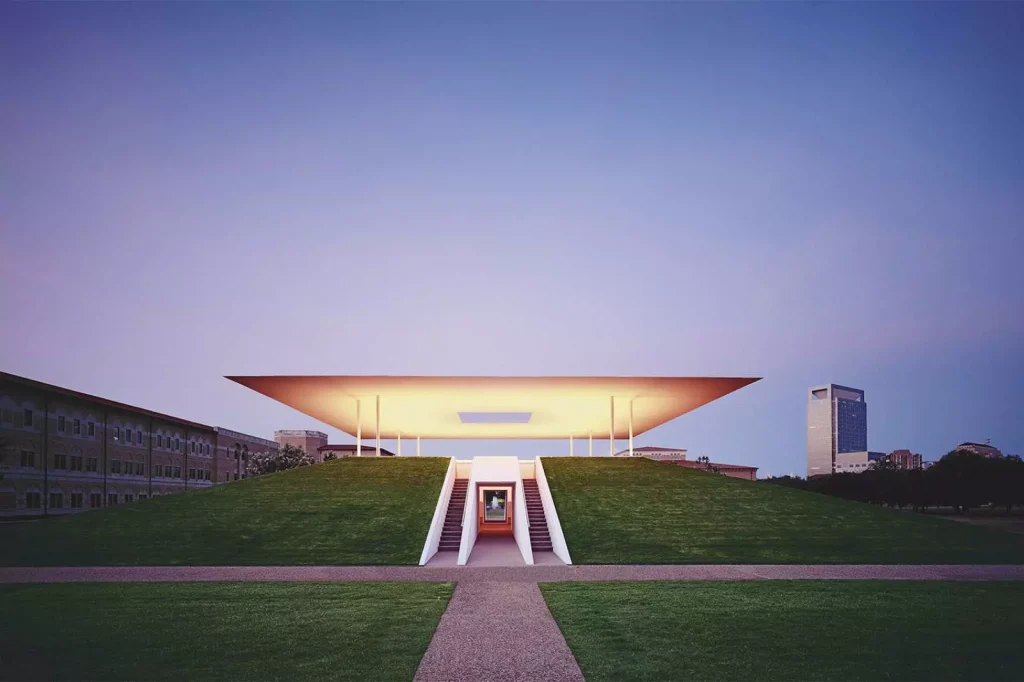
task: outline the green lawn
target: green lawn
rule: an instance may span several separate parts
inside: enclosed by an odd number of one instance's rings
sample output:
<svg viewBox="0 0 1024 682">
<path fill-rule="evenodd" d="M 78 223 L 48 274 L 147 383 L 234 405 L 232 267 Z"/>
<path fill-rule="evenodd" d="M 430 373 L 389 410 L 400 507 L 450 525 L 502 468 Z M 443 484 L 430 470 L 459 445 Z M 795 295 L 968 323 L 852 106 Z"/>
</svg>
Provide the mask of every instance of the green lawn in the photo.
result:
<svg viewBox="0 0 1024 682">
<path fill-rule="evenodd" d="M 454 585 L 442 583 L 82 583 L 42 585 L 0 585 L 0 680 L 373 680 L 411 680 L 451 595 Z"/>
<path fill-rule="evenodd" d="M 1019 680 L 1024 669 L 1024 650 L 1019 641 L 1024 622 L 1024 583 L 819 581 L 730 582 L 543 583 L 540 587 L 588 682 L 652 680 Z"/>
<path fill-rule="evenodd" d="M 78 515 L 0 527 L 0 565 L 348 565 L 417 564 L 449 462 L 446 458 L 346 458 L 326 463 L 119 506 L 85 512 Z"/>
<path fill-rule="evenodd" d="M 811 563 L 1024 563 L 1024 536 L 994 529 L 974 527 L 924 515 L 899 512 L 865 504 L 751 481 L 745 481 L 640 458 L 543 458 L 544 467 L 573 562 L 582 564 Z"/>
</svg>

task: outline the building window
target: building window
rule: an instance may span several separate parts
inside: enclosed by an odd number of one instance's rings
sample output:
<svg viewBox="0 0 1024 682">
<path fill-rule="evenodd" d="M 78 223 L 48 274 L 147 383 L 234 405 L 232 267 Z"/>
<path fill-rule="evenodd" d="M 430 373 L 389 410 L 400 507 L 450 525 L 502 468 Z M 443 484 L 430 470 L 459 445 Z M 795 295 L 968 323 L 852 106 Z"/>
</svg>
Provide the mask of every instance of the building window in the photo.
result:
<svg viewBox="0 0 1024 682">
<path fill-rule="evenodd" d="M 82 457 L 73 455 L 70 459 L 70 469 L 73 471 L 82 471 Z"/>
<path fill-rule="evenodd" d="M 136 462 L 136 474 L 141 476 L 145 475 L 144 462 Z"/>
<path fill-rule="evenodd" d="M 49 505 L 51 509 L 59 509 L 63 508 L 63 496 L 61 492 L 51 492 L 49 498 Z"/>
<path fill-rule="evenodd" d="M 139 501 L 147 499 L 147 495 L 142 493 L 141 492 L 138 496 Z"/>
<path fill-rule="evenodd" d="M 174 469 L 174 477 L 177 478 L 181 478 L 181 467 L 179 466 L 175 466 Z"/>
<path fill-rule="evenodd" d="M 205 453 L 206 455 L 210 455 L 210 445 L 208 442 L 205 446 Z"/>
<path fill-rule="evenodd" d="M 121 461 L 115 459 L 110 461 L 110 473 L 115 474 L 119 474 L 121 471 Z"/>
<path fill-rule="evenodd" d="M 65 432 L 65 416 L 57 416 L 57 430 L 62 433 Z"/>
<path fill-rule="evenodd" d="M 90 493 L 89 504 L 90 508 L 98 508 L 102 506 L 102 497 L 100 493 Z"/>
<path fill-rule="evenodd" d="M 157 445 L 159 448 L 163 448 L 163 436 L 159 433 L 157 436 Z"/>
<path fill-rule="evenodd" d="M 108 493 L 107 498 L 107 506 L 116 506 L 118 503 L 118 497 L 116 493 Z"/>
<path fill-rule="evenodd" d="M 175 438 L 175 445 L 174 447 L 175 451 L 180 451 L 180 440 L 179 438 Z"/>
<path fill-rule="evenodd" d="M 158 464 L 154 465 L 153 475 L 156 477 L 162 477 L 162 472 L 163 468 L 161 464 Z"/>
<path fill-rule="evenodd" d="M 194 454 L 195 454 L 196 450 L 196 443 L 195 441 L 191 441 L 191 453 Z"/>
<path fill-rule="evenodd" d="M 134 499 L 133 494 L 129 493 L 125 493 L 123 497 L 125 503 L 130 503 L 134 501 Z"/>
<path fill-rule="evenodd" d="M 80 419 L 74 419 L 73 426 L 73 432 L 76 436 L 81 434 L 81 423 Z"/>
<path fill-rule="evenodd" d="M 211 479 L 211 470 L 207 469 L 205 471 L 205 480 L 210 481 Z"/>
<path fill-rule="evenodd" d="M 70 497 L 70 504 L 71 508 L 75 508 L 79 509 L 83 507 L 83 493 L 75 493 L 73 492 Z"/>
<path fill-rule="evenodd" d="M 95 426 L 94 422 L 91 421 L 87 423 L 87 435 L 91 437 L 95 435 Z"/>
<path fill-rule="evenodd" d="M 86 458 L 85 467 L 86 472 L 96 472 L 98 462 L 96 457 L 90 457 Z"/>
<path fill-rule="evenodd" d="M 34 417 L 32 409 L 24 408 L 24 422 L 25 426 L 29 427 L 33 427 L 33 417 Z"/>
<path fill-rule="evenodd" d="M 34 467 L 34 452 L 22 450 L 21 452 L 20 465 L 23 467 Z"/>
<path fill-rule="evenodd" d="M 38 492 L 27 492 L 25 495 L 26 508 L 31 509 L 37 509 L 41 508 L 41 494 Z"/>
<path fill-rule="evenodd" d="M 239 478 L 239 476 L 237 472 L 235 472 L 234 475 L 234 480 L 238 480 Z"/>
<path fill-rule="evenodd" d="M 124 430 L 124 442 L 129 445 L 132 443 L 132 431 L 129 427 Z"/>
<path fill-rule="evenodd" d="M 194 480 L 196 477 L 196 472 L 195 468 L 191 468 L 189 469 L 188 478 Z"/>
<path fill-rule="evenodd" d="M 113 440 L 116 442 L 120 440 L 120 429 L 119 425 L 114 427 L 113 436 Z"/>
<path fill-rule="evenodd" d="M 136 431 L 136 442 L 139 446 L 143 444 L 143 433 L 141 429 Z"/>
<path fill-rule="evenodd" d="M 54 456 L 54 469 L 67 469 L 67 456 L 64 454 L 58 454 Z"/>
</svg>

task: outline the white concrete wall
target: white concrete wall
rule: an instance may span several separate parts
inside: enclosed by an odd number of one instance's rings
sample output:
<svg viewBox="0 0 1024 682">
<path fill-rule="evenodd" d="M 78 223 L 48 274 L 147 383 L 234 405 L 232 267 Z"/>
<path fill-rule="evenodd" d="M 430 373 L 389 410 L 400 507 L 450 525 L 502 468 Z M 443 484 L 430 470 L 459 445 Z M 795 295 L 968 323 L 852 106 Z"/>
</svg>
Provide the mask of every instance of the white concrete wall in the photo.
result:
<svg viewBox="0 0 1024 682">
<path fill-rule="evenodd" d="M 445 478 L 443 482 L 439 497 L 418 565 L 425 565 L 438 550 L 440 539 L 456 477 L 457 465 L 455 458 L 451 458 Z"/>
<path fill-rule="evenodd" d="M 531 542 L 529 531 L 529 524 L 525 496 L 521 478 L 517 483 L 515 492 L 516 506 L 513 522 L 513 529 L 515 539 L 526 564 L 529 565 L 534 565 Z"/>
<path fill-rule="evenodd" d="M 473 464 L 472 460 L 456 460 L 457 468 L 457 478 L 469 478 L 471 475 Z"/>
<path fill-rule="evenodd" d="M 566 564 L 572 564 L 571 559 L 550 490 L 544 470 L 541 458 L 536 458 L 535 470 L 536 478 L 548 529 L 552 544 L 553 553 Z"/>
<path fill-rule="evenodd" d="M 519 467 L 520 465 L 520 474 L 522 479 L 530 479 L 535 477 L 535 464 L 533 460 L 520 460 Z"/>
</svg>

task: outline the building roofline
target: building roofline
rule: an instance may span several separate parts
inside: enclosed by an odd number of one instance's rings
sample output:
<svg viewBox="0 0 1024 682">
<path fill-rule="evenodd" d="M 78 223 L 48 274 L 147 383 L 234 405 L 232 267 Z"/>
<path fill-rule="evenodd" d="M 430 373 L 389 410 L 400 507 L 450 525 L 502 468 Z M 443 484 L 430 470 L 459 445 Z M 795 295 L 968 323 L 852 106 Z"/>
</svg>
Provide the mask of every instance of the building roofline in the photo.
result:
<svg viewBox="0 0 1024 682">
<path fill-rule="evenodd" d="M 111 400 L 90 394 L 0 371 L 0 380 L 7 380 L 35 390 L 54 393 L 79 400 L 95 402 L 111 408 L 139 413 L 157 419 L 175 422 L 197 428 L 216 432 L 216 427 L 135 406 L 129 404 Z"/>
</svg>

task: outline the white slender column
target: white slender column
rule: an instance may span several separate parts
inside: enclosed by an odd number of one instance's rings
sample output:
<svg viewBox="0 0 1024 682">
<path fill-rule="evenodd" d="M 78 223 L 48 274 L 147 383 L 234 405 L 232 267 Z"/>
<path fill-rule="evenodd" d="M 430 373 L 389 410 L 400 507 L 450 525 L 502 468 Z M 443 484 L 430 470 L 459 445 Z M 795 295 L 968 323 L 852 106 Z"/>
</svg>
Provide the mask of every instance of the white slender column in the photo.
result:
<svg viewBox="0 0 1024 682">
<path fill-rule="evenodd" d="M 380 402 L 380 396 L 376 395 L 376 424 L 375 428 L 376 442 L 376 456 L 380 457 L 381 453 L 380 434 L 380 415 L 381 411 Z"/>
<path fill-rule="evenodd" d="M 417 457 L 421 456 L 421 451 L 420 444 L 421 440 L 420 436 L 417 436 L 416 441 L 416 455 Z"/>
<path fill-rule="evenodd" d="M 633 400 L 631 399 L 629 403 L 629 418 L 628 422 L 629 426 L 629 455 L 631 458 L 634 454 L 633 443 Z"/>
<path fill-rule="evenodd" d="M 397 456 L 401 456 L 402 452 L 401 451 L 401 434 L 399 430 L 396 437 L 397 441 Z"/>
<path fill-rule="evenodd" d="M 615 421 L 614 400 L 614 396 L 611 396 L 610 405 L 610 431 L 609 436 L 610 456 L 614 456 L 614 439 Z"/>
<path fill-rule="evenodd" d="M 572 434 L 569 437 L 569 453 L 570 457 L 575 455 L 574 454 L 574 447 L 573 443 L 574 443 Z"/>
<path fill-rule="evenodd" d="M 356 455 L 361 457 L 361 402 L 357 397 L 356 402 Z"/>
<path fill-rule="evenodd" d="M 592 429 L 589 433 L 589 439 L 588 456 L 592 457 L 593 455 L 593 434 Z"/>
</svg>

